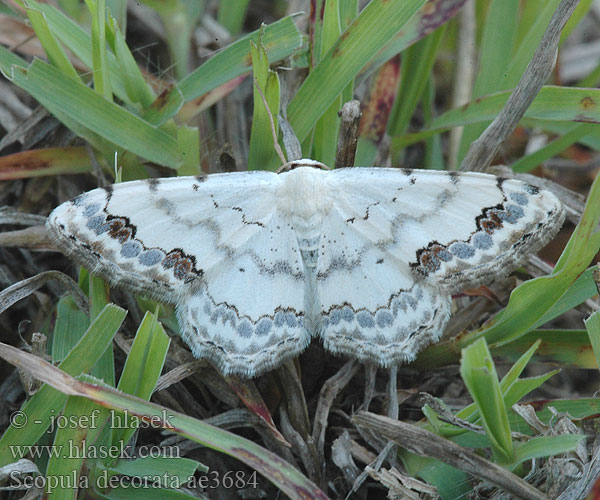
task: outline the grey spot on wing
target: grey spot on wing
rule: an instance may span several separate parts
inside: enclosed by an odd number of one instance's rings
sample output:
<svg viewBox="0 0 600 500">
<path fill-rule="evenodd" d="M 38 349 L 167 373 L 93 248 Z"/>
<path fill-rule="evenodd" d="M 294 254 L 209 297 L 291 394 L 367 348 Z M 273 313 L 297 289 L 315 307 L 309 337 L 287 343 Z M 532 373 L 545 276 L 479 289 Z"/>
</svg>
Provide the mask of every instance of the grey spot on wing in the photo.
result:
<svg viewBox="0 0 600 500">
<path fill-rule="evenodd" d="M 356 316 L 356 320 L 359 325 L 363 328 L 372 328 L 375 326 L 375 322 L 373 318 L 372 314 L 366 311 L 360 311 Z"/>
<path fill-rule="evenodd" d="M 249 321 L 245 320 L 240 322 L 237 327 L 237 332 L 240 336 L 245 337 L 250 337 L 253 333 L 253 329 L 252 325 Z"/>
<path fill-rule="evenodd" d="M 148 267 L 156 265 L 161 262 L 165 255 L 163 251 L 158 249 L 151 249 L 143 252 L 139 255 L 138 259 L 141 264 Z"/>
<path fill-rule="evenodd" d="M 87 218 L 91 217 L 93 215 L 100 210 L 102 204 L 98 203 L 91 203 L 85 207 L 82 213 L 83 216 Z"/>
<path fill-rule="evenodd" d="M 305 349 L 310 340 L 310 334 L 302 327 L 302 313 L 291 308 L 285 309 L 278 308 L 273 315 L 267 315 L 253 319 L 240 313 L 235 305 L 227 303 L 216 303 L 205 288 L 202 292 L 194 294 L 178 306 L 178 317 L 182 330 L 182 336 L 191 348 L 195 356 L 209 359 L 224 374 L 232 373 L 245 377 L 254 377 L 280 364 L 283 360 L 296 356 Z"/>
<path fill-rule="evenodd" d="M 524 213 L 523 209 L 518 206 L 512 204 L 508 204 L 503 212 L 500 212 L 499 215 L 500 219 L 504 222 L 509 222 L 507 223 L 513 224 L 517 223 L 519 219 L 523 217 Z"/>
<path fill-rule="evenodd" d="M 412 360 L 423 347 L 439 338 L 449 317 L 450 297 L 420 286 L 415 283 L 411 289 L 396 292 L 374 310 L 361 309 L 355 311 L 350 304 L 342 304 L 331 307 L 324 315 L 322 337 L 325 347 L 332 352 L 349 355 L 362 361 L 387 366 Z"/>
<path fill-rule="evenodd" d="M 487 250 L 493 246 L 493 241 L 491 236 L 485 232 L 482 231 L 475 233 L 471 239 L 474 248 L 481 250 Z"/>
<path fill-rule="evenodd" d="M 105 216 L 95 216 L 89 218 L 87 224 L 86 223 L 87 228 L 93 231 L 98 235 L 108 231 L 109 229 L 108 224 L 105 224 L 106 219 Z"/>
<path fill-rule="evenodd" d="M 143 250 L 143 246 L 139 242 L 135 241 L 129 241 L 124 243 L 121 249 L 121 255 L 125 258 L 134 258 L 138 256 Z"/>
<path fill-rule="evenodd" d="M 468 259 L 472 258 L 475 254 L 475 250 L 469 245 L 465 243 L 461 242 L 457 242 L 450 245 L 449 249 L 450 253 L 456 256 L 461 259 Z"/>
<path fill-rule="evenodd" d="M 528 198 L 526 194 L 522 193 L 521 193 L 514 192 L 510 193 L 509 198 L 514 201 L 520 205 L 525 206 L 528 204 Z"/>
</svg>

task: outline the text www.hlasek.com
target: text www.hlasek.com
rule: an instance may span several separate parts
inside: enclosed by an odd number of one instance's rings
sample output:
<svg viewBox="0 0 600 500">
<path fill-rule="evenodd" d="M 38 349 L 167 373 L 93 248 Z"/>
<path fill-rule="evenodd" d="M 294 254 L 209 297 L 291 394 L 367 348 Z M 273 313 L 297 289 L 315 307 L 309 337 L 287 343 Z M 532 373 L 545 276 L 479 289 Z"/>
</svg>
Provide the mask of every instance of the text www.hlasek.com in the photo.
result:
<svg viewBox="0 0 600 500">
<path fill-rule="evenodd" d="M 12 456 L 17 460 L 28 456 L 34 459 L 45 457 L 52 458 L 93 459 L 113 459 L 152 458 L 166 457 L 169 458 L 180 458 L 180 451 L 178 446 L 157 446 L 159 445 L 137 447 L 134 455 L 131 447 L 122 442 L 118 445 L 103 446 L 101 445 L 88 445 L 85 440 L 74 442 L 69 439 L 66 445 L 9 445 Z"/>
</svg>

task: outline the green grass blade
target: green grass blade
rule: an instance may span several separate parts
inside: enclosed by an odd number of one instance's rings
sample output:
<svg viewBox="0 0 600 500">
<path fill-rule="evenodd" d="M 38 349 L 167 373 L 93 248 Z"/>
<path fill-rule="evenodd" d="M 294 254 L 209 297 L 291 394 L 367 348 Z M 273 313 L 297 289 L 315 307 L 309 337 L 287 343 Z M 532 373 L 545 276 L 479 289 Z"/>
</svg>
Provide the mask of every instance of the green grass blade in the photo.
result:
<svg viewBox="0 0 600 500">
<path fill-rule="evenodd" d="M 505 393 L 505 403 L 507 407 L 511 407 L 528 394 L 532 392 L 543 384 L 552 377 L 561 371 L 557 369 L 538 376 L 525 378 L 515 381 Z"/>
<path fill-rule="evenodd" d="M 75 174 L 89 172 L 92 168 L 90 164 L 89 152 L 84 146 L 66 147 L 36 149 L 0 156 L 0 180 L 10 180 L 42 176 Z"/>
<path fill-rule="evenodd" d="M 85 0 L 91 13 L 92 19 L 91 27 L 92 31 L 91 39 L 92 43 L 92 71 L 94 86 L 94 90 L 107 101 L 112 101 L 113 97 L 110 79 L 108 58 L 107 51 L 106 26 L 106 19 L 107 13 L 105 0 Z"/>
<path fill-rule="evenodd" d="M 84 462 L 87 454 L 102 449 L 102 443 L 96 443 L 95 439 L 108 418 L 108 410 L 99 406 L 91 400 L 71 395 L 67 400 L 60 419 L 57 420 L 57 428 L 52 450 L 59 454 L 50 457 L 46 471 L 47 491 L 49 499 L 65 500 L 77 498 L 78 487 L 83 481 L 81 477 Z"/>
<path fill-rule="evenodd" d="M 108 6 L 109 15 L 114 18 L 116 23 L 121 29 L 121 30 L 126 31 L 127 27 L 127 0 L 106 0 L 107 8 Z"/>
<path fill-rule="evenodd" d="M 29 63 L 12 52 L 8 49 L 2 45 L 0 45 L 0 70 L 8 79 L 12 71 L 13 66 L 15 67 L 26 68 Z"/>
<path fill-rule="evenodd" d="M 543 458 L 574 451 L 580 442 L 586 438 L 584 435 L 574 434 L 566 434 L 557 436 L 543 436 L 535 437 L 517 446 L 515 450 L 515 465 L 537 458 Z"/>
<path fill-rule="evenodd" d="M 118 385 L 119 390 L 146 400 L 150 399 L 163 368 L 170 342 L 170 339 L 161 325 L 152 314 L 146 313 L 138 328 L 130 351 L 127 357 Z M 129 428 L 119 428 L 113 430 L 112 444 L 118 446 L 127 443 L 137 428 L 133 425 Z"/>
<path fill-rule="evenodd" d="M 104 279 L 88 274 L 88 280 L 90 303 L 90 320 L 93 321 L 104 309 L 109 302 L 109 292 L 108 287 Z M 115 386 L 115 376 L 114 353 L 112 349 L 107 349 L 90 372 L 94 376 L 102 380 L 111 386 Z"/>
<path fill-rule="evenodd" d="M 169 476 L 176 477 L 183 483 L 190 476 L 199 468 L 204 471 L 208 471 L 208 467 L 204 466 L 198 461 L 186 458 L 154 457 L 149 456 L 132 460 L 123 460 L 111 468 L 112 471 L 120 474 L 143 477 L 152 476 L 157 476 L 167 472 Z"/>
<path fill-rule="evenodd" d="M 505 75 L 506 69 L 510 63 L 513 52 L 519 20 L 519 0 L 493 0 L 489 5 L 485 22 L 483 26 L 483 32 L 481 42 L 481 53 L 480 68 L 473 86 L 473 97 L 477 98 L 499 90 L 507 89 L 501 86 Z"/>
<path fill-rule="evenodd" d="M 186 151 L 182 156 L 183 161 L 177 171 L 178 175 L 198 175 L 202 173 L 201 168 L 200 154 L 201 150 L 200 141 L 200 135 L 198 129 L 195 127 L 183 125 L 176 128 L 175 131 L 180 151 Z"/>
<path fill-rule="evenodd" d="M 483 71 L 497 72 L 495 78 L 496 83 L 486 88 L 481 88 L 481 93 L 473 95 L 474 99 L 495 91 L 511 89 L 515 87 L 533 55 L 560 0 L 547 0 L 536 13 L 533 24 L 521 19 L 519 29 L 527 29 L 514 53 L 508 55 L 511 59 L 503 58 L 502 66 L 494 67 L 492 61 L 488 64 L 482 62 Z M 464 157 L 472 141 L 476 139 L 485 128 L 485 124 L 466 128 L 463 135 L 459 157 L 459 164 Z M 499 31 L 512 29 L 506 26 L 506 18 L 496 16 L 488 18 L 488 22 L 495 23 Z M 515 32 L 513 28 L 513 40 L 504 40 L 503 44 L 512 47 L 516 41 L 514 38 Z M 497 5 L 508 4 L 505 0 L 497 0 Z"/>
<path fill-rule="evenodd" d="M 149 108 L 155 99 L 155 95 L 152 89 L 145 79 L 127 44 L 124 36 L 121 30 L 115 24 L 114 29 L 114 37 L 113 48 L 123 81 L 125 91 L 131 103 L 140 103 L 144 109 Z"/>
<path fill-rule="evenodd" d="M 213 56 L 201 66 L 178 83 L 177 90 L 173 90 L 164 98 L 165 106 L 168 106 L 168 101 L 173 98 L 179 91 L 184 102 L 197 98 L 234 78 L 250 71 L 252 64 L 250 50 L 250 41 L 257 43 L 261 30 L 257 30 L 230 45 Z M 287 57 L 302 46 L 302 37 L 291 17 L 286 17 L 265 27 L 262 31 L 262 42 L 267 52 L 268 58 L 271 64 Z"/>
<path fill-rule="evenodd" d="M 20 427 L 12 425 L 7 429 L 0 439 L 0 467 L 20 459 L 14 455 L 14 446 L 29 445 L 34 445 L 50 426 L 52 417 L 60 412 L 66 401 L 66 396 L 48 385 L 44 385 L 22 407 L 20 411 L 26 416 L 26 425 Z M 116 306 L 109 304 L 90 326 L 86 332 L 64 360 L 60 363 L 59 368 L 66 373 L 74 375 L 89 371 L 110 345 L 115 334 L 125 318 L 126 311 Z"/>
<path fill-rule="evenodd" d="M 582 124 L 574 126 L 572 130 L 539 149 L 533 153 L 525 156 L 513 163 L 510 167 L 517 173 L 528 172 L 540 165 L 544 162 L 557 155 L 578 141 L 583 137 L 597 132 L 597 124 Z"/>
<path fill-rule="evenodd" d="M 109 141 L 142 157 L 167 166 L 177 167 L 180 162 L 180 155 L 177 142 L 172 136 L 153 126 L 121 107 L 104 99 L 79 81 L 67 78 L 58 70 L 39 60 L 35 60 L 27 69 L 15 68 L 12 74 L 12 81 L 31 94 L 52 113 L 61 117 L 66 115 L 73 121 L 89 129 Z"/>
<path fill-rule="evenodd" d="M 415 462 L 421 466 L 413 472 L 408 472 L 413 476 L 417 476 L 422 478 L 428 483 L 436 487 L 441 498 L 445 500 L 454 500 L 466 498 L 472 490 L 468 474 L 460 470 L 433 459 L 412 455 L 404 459 L 404 463 Z M 399 453 L 408 456 L 408 453 L 401 450 Z"/>
<path fill-rule="evenodd" d="M 578 306 L 597 295 L 598 293 L 593 276 L 594 268 L 589 268 L 583 272 L 558 300 L 533 326 L 533 328 L 538 328 L 561 315 L 567 311 Z"/>
<path fill-rule="evenodd" d="M 514 363 L 506 374 L 502 379 L 500 386 L 503 393 L 504 393 L 516 382 L 539 347 L 541 341 L 537 341 L 522 355 L 516 363 Z M 512 406 L 512 404 L 507 404 L 507 406 Z"/>
<path fill-rule="evenodd" d="M 141 489 L 136 486 L 119 485 L 118 487 L 112 488 L 105 498 L 109 500 L 193 500 L 199 498 L 181 491 L 161 488 L 145 488 Z M 185 486 L 184 482 L 181 486 Z M 200 497 L 205 499 L 208 497 Z"/>
<path fill-rule="evenodd" d="M 484 339 L 480 339 L 462 350 L 462 356 L 460 372 L 464 382 L 479 412 L 483 426 L 489 439 L 492 451 L 497 461 L 505 464 L 512 463 L 514 459 L 513 452 L 513 445 L 507 412 L 495 367 Z"/>
<path fill-rule="evenodd" d="M 526 23 L 527 34 L 526 33 L 510 61 L 503 79 L 504 81 L 499 88 L 504 89 L 514 88 L 520 79 L 527 66 L 531 60 L 553 15 L 557 8 L 561 0 L 544 0 L 542 8 L 537 11 L 533 24 Z"/>
<path fill-rule="evenodd" d="M 436 135 L 425 141 L 425 168 L 435 170 L 445 170 L 444 149 L 442 145 L 442 141 L 440 136 Z M 427 128 L 433 120 L 436 107 L 435 98 L 435 81 L 432 74 L 428 81 L 427 89 L 423 94 L 423 105 L 424 123 Z"/>
<path fill-rule="evenodd" d="M 394 137 L 405 133 L 409 126 L 412 117 L 430 80 L 437 53 L 445 33 L 445 26 L 442 26 L 404 52 L 402 56 L 400 87 L 396 97 L 387 129 L 390 136 Z M 392 140 L 391 154 L 392 158 L 392 164 L 400 163 L 401 157 L 401 151 L 395 148 Z"/>
<path fill-rule="evenodd" d="M 52 358 L 54 362 L 59 362 L 63 360 L 77 343 L 88 328 L 90 324 L 88 316 L 81 311 L 70 296 L 65 296 L 60 299 L 57 305 L 57 313 L 52 340 Z"/>
<path fill-rule="evenodd" d="M 539 93 L 524 115 L 525 119 L 563 123 L 568 122 L 570 131 L 574 122 L 600 123 L 600 90 L 552 86 L 545 86 Z M 416 133 L 406 135 L 398 139 L 401 146 L 405 147 L 455 127 L 486 121 L 491 121 L 501 110 L 509 96 L 510 92 L 506 91 L 490 95 L 444 113 L 435 119 L 429 128 Z"/>
<path fill-rule="evenodd" d="M 234 36 L 240 33 L 242 29 L 244 20 L 246 16 L 247 11 L 250 0 L 220 0 L 218 7 L 217 21 L 224 27 Z"/>
<path fill-rule="evenodd" d="M 368 61 L 372 57 L 399 32 L 425 2 L 425 0 L 373 0 L 368 4 L 354 21 L 344 32 L 336 43 L 309 75 L 289 104 L 287 112 L 288 119 L 301 143 L 306 139 L 319 118 Z M 379 28 L 374 30 L 374 25 Z"/>
<path fill-rule="evenodd" d="M 91 35 L 87 32 L 73 20 L 69 18 L 62 12 L 50 4 L 37 2 L 34 0 L 28 0 L 28 3 L 43 13 L 50 29 L 54 35 L 79 59 L 90 69 L 94 68 L 93 44 Z M 106 66 L 109 72 L 110 80 L 110 87 L 115 94 L 124 101 L 128 103 L 128 97 L 119 67 L 112 53 L 106 51 L 105 55 L 107 59 Z"/>
<path fill-rule="evenodd" d="M 594 354 L 597 365 L 600 369 L 600 312 L 596 312 L 585 320 L 585 325 Z"/>
<path fill-rule="evenodd" d="M 519 17 L 519 0 L 493 0 L 489 4 L 485 21 L 483 25 L 483 31 L 481 43 L 479 69 L 473 87 L 472 98 L 476 99 L 494 92 L 510 88 L 505 81 L 506 69 L 509 65 L 515 44 Z M 487 124 L 475 124 L 464 128 L 456 165 L 460 164 L 472 142 L 482 133 Z"/>
<path fill-rule="evenodd" d="M 536 353 L 536 358 L 543 362 L 552 362 L 562 367 L 574 367 L 586 369 L 597 369 L 598 365 L 591 349 L 587 330 L 535 330 L 507 344 L 491 349 L 494 354 L 509 360 L 517 359 L 521 354 L 537 340 L 541 340 L 541 344 Z"/>
<path fill-rule="evenodd" d="M 327 165 L 334 166 L 340 121 L 339 113 L 342 105 L 342 94 L 340 93 L 329 106 L 325 112 L 319 119 L 316 124 L 313 145 L 313 150 L 310 157 Z M 323 18 L 321 38 L 321 60 L 335 43 L 341 34 L 341 25 L 339 12 L 340 8 L 338 0 L 325 0 Z"/>
<path fill-rule="evenodd" d="M 429 0 L 419 10 L 392 39 L 389 43 L 372 58 L 367 63 L 361 70 L 358 77 L 362 80 L 371 74 L 387 61 L 402 52 L 412 44 L 426 36 L 441 25 L 450 20 L 457 14 L 464 4 L 466 0 Z"/>
<path fill-rule="evenodd" d="M 176 77 L 179 79 L 183 78 L 188 72 L 188 64 L 191 46 L 190 41 L 195 27 L 204 10 L 204 2 L 199 0 L 180 0 L 176 2 L 158 2 L 154 1 L 150 2 L 161 18 L 165 31 L 166 40 L 171 51 Z"/>
<path fill-rule="evenodd" d="M 519 379 L 519 377 L 539 347 L 541 341 L 538 340 L 524 353 L 517 360 L 502 379 L 499 386 L 503 396 L 505 408 L 509 408 L 527 394 L 542 384 L 549 378 L 555 374 L 555 372 L 551 372 L 542 376 L 525 379 Z M 456 415 L 458 418 L 467 419 L 472 422 L 476 421 L 478 417 L 478 407 L 474 402 L 460 410 Z M 453 426 L 446 426 L 445 432 Z"/>
<path fill-rule="evenodd" d="M 27 12 L 31 25 L 35 32 L 37 37 L 42 45 L 50 63 L 58 68 L 67 76 L 74 79 L 79 78 L 79 75 L 69 60 L 66 54 L 50 30 L 43 13 L 35 9 L 29 8 Z"/>
<path fill-rule="evenodd" d="M 250 41 L 253 66 L 253 75 L 256 82 L 253 86 L 254 106 L 248 158 L 248 170 L 275 170 L 282 164 L 275 152 L 273 132 L 269 113 L 272 117 L 276 138 L 278 133 L 278 116 L 280 104 L 280 87 L 279 78 L 276 72 L 270 70 L 267 52 L 264 46 L 260 41 L 258 46 Z M 263 95 L 267 103 L 269 110 L 264 106 Z M 260 87 L 260 91 L 256 88 L 256 84 Z"/>
</svg>

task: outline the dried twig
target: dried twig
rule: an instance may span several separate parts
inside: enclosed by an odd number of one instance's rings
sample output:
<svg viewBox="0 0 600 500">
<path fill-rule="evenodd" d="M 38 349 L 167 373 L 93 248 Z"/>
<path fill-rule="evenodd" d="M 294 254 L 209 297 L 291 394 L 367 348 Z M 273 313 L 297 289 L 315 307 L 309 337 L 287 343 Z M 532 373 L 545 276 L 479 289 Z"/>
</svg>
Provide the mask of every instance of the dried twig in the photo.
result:
<svg viewBox="0 0 600 500">
<path fill-rule="evenodd" d="M 468 0 L 464 5 L 460 12 L 458 18 L 460 25 L 458 32 L 457 57 L 452 99 L 452 107 L 458 107 L 467 103 L 471 100 L 474 77 L 474 72 L 475 66 L 472 62 L 476 60 L 476 27 L 475 4 L 475 0 Z M 455 127 L 450 131 L 449 146 L 449 160 L 450 158 L 449 170 L 455 170 L 458 153 L 461 139 L 464 127 Z"/>
<path fill-rule="evenodd" d="M 335 168 L 349 167 L 354 165 L 358 139 L 358 131 L 361 114 L 360 103 L 357 99 L 344 103 L 340 114 L 341 118 L 340 131 L 338 141 L 335 163 Z"/>
</svg>

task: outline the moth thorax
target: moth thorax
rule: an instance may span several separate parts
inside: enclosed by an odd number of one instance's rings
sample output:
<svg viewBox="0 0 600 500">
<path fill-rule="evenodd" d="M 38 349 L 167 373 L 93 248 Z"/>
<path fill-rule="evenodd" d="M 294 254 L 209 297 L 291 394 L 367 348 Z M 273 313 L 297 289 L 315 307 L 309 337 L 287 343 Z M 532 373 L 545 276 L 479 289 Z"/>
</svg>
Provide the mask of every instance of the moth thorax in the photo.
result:
<svg viewBox="0 0 600 500">
<path fill-rule="evenodd" d="M 279 212 L 298 218 L 313 222 L 316 215 L 319 219 L 328 213 L 333 201 L 329 187 L 325 181 L 325 172 L 311 167 L 300 167 L 289 172 L 281 174 L 283 182 L 277 194 L 277 201 Z"/>
</svg>

